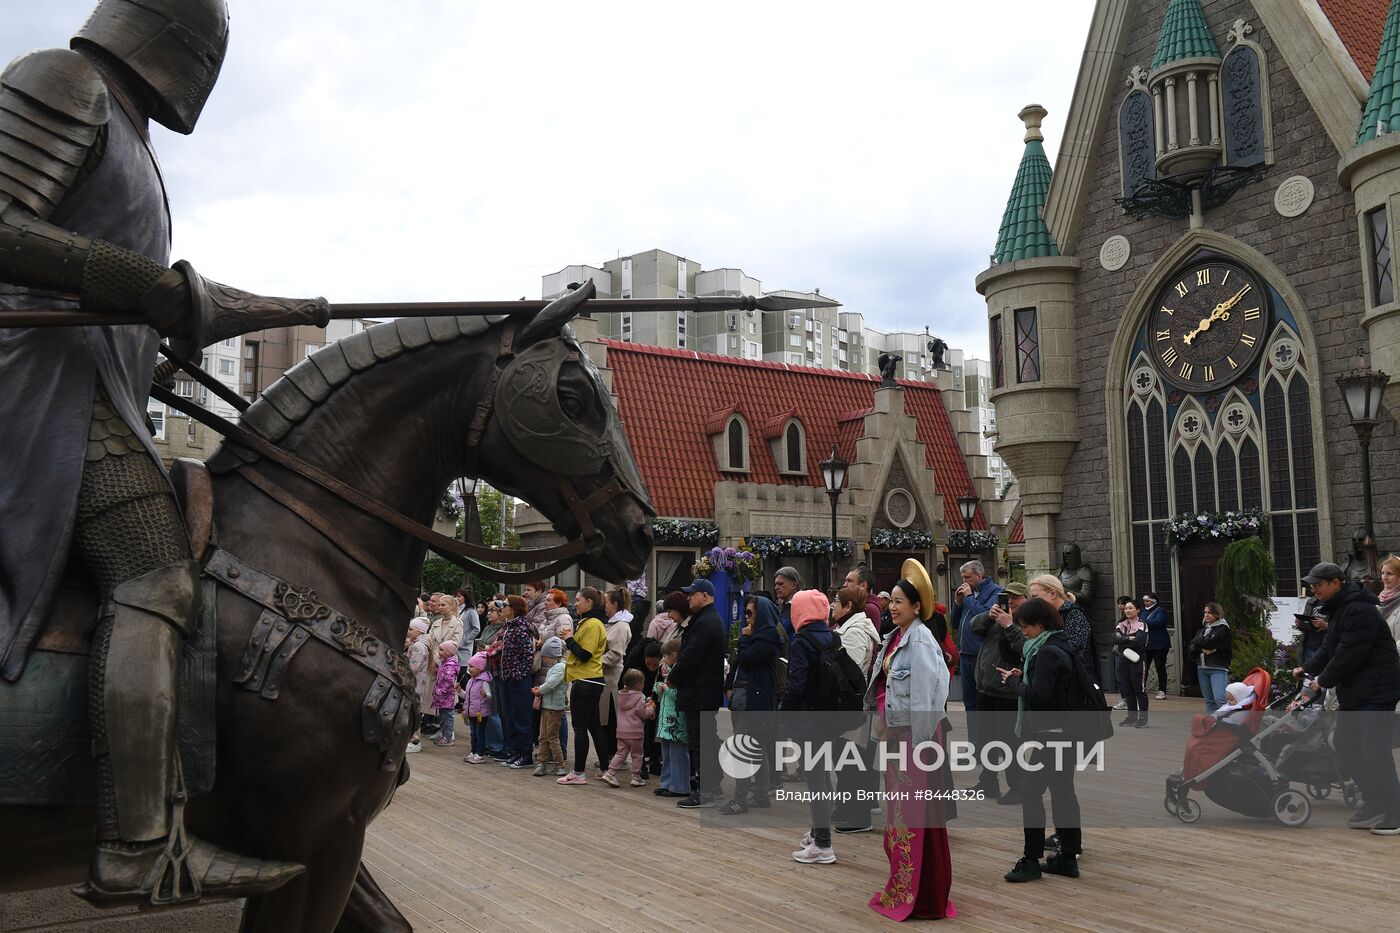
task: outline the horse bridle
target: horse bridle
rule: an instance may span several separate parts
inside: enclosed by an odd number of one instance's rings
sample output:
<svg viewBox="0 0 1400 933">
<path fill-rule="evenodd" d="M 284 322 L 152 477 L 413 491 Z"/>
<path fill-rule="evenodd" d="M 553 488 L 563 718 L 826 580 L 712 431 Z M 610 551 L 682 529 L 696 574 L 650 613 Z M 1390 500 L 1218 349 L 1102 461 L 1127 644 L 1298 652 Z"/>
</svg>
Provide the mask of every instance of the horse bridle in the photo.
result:
<svg viewBox="0 0 1400 933">
<path fill-rule="evenodd" d="M 425 543 L 430 549 L 460 568 L 504 583 L 524 583 L 547 578 L 577 563 L 580 558 L 601 556 L 607 539 L 591 515 L 614 499 L 631 493 L 615 476 L 588 496 L 581 496 L 574 479 L 556 474 L 554 485 L 579 527 L 579 534 L 562 545 L 540 548 L 493 548 L 462 541 L 441 534 L 409 518 L 271 442 L 157 384 L 152 386 L 152 396 L 239 444 L 311 482 L 355 508 Z M 382 562 L 336 532 L 330 522 L 280 484 L 246 464 L 236 471 L 254 486 L 327 537 L 339 550 L 374 574 L 410 606 L 418 589 L 399 579 Z M 467 435 L 468 475 L 475 475 L 479 446 L 494 409 L 494 399 L 501 372 L 514 357 L 515 321 L 505 321 L 498 353 L 491 365 L 487 389 L 474 411 Z M 162 346 L 163 353 L 200 384 L 212 389 L 217 380 Z M 485 564 L 483 560 L 527 564 L 548 563 L 518 571 L 509 571 Z M 580 358 L 576 349 L 567 358 L 578 362 Z"/>
</svg>

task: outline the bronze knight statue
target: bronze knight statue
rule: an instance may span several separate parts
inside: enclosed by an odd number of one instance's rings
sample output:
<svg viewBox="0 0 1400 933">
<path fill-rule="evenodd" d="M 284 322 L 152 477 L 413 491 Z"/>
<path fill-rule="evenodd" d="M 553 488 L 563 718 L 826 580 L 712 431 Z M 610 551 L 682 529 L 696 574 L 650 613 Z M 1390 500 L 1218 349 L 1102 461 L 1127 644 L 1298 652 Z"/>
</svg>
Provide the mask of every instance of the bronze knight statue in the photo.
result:
<svg viewBox="0 0 1400 933">
<path fill-rule="evenodd" d="M 90 718 L 99 784 L 97 839 L 83 896 L 98 904 L 266 894 L 299 874 L 301 865 L 248 858 L 185 835 L 180 819 L 183 789 L 174 736 L 180 651 L 197 609 L 199 566 L 193 561 L 180 510 L 146 428 L 147 395 L 161 337 L 194 360 L 208 343 L 269 326 L 327 321 L 326 302 L 263 298 L 210 282 L 182 262 L 169 267 L 170 222 L 164 188 L 148 132 L 150 119 L 181 133 L 191 133 L 218 75 L 228 42 L 225 0 L 102 0 L 67 49 L 45 49 L 18 57 L 0 76 L 0 308 L 67 308 L 144 314 L 150 325 L 0 329 L 0 529 L 0 676 L 16 681 L 43 627 L 71 549 L 92 578 L 103 602 L 90 657 Z"/>
</svg>

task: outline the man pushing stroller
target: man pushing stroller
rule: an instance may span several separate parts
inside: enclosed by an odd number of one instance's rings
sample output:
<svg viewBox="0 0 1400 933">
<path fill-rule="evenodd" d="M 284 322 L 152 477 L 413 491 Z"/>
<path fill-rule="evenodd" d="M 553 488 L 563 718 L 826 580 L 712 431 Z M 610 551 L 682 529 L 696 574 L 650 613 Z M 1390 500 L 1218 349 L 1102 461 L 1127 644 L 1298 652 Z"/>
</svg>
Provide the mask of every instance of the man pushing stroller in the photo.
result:
<svg viewBox="0 0 1400 933">
<path fill-rule="evenodd" d="M 1295 676 L 1313 675 L 1312 689 L 1335 689 L 1340 713 L 1334 736 L 1335 746 L 1345 768 L 1360 790 L 1363 802 L 1347 825 L 1379 835 L 1400 835 L 1400 783 L 1391 751 L 1396 707 L 1400 699 L 1400 659 L 1394 639 L 1378 608 L 1378 599 L 1358 581 L 1346 582 L 1340 566 L 1326 562 L 1316 565 L 1303 580 L 1321 604 L 1317 609 L 1328 618 L 1325 644 L 1293 671 Z"/>
</svg>

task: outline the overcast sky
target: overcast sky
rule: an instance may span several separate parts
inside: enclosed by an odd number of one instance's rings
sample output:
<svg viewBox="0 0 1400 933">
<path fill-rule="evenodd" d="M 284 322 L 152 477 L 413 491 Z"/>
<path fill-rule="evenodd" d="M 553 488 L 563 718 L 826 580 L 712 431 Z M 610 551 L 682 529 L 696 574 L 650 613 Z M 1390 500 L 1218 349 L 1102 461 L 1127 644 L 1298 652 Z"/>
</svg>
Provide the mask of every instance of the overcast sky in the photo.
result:
<svg viewBox="0 0 1400 933">
<path fill-rule="evenodd" d="M 192 138 L 156 130 L 175 222 L 174 254 L 212 278 L 262 293 L 327 296 L 332 302 L 538 298 L 541 274 L 660 247 L 710 267 L 739 267 L 769 288 L 819 289 L 883 329 L 932 329 L 985 358 L 985 309 L 972 280 L 986 265 L 1023 145 L 1017 110 L 1033 100 L 1047 107 L 1046 144 L 1053 162 L 1089 24 L 1092 0 L 962 2 L 729 2 L 482 3 L 453 0 L 232 0 L 232 39 L 221 79 Z M 95 0 L 6 0 L 3 57 L 65 44 Z"/>
</svg>

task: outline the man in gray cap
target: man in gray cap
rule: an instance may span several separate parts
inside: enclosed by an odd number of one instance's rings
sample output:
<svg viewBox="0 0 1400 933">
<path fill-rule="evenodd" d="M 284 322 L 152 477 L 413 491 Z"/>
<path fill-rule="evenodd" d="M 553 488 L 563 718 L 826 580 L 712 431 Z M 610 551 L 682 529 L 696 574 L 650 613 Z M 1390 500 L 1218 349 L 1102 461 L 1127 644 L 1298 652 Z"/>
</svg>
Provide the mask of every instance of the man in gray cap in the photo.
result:
<svg viewBox="0 0 1400 933">
<path fill-rule="evenodd" d="M 775 601 L 779 607 L 780 617 L 788 642 L 790 642 L 794 631 L 792 626 L 790 601 L 793 595 L 803 588 L 801 576 L 795 568 L 790 566 L 784 566 L 775 571 L 774 579 L 774 589 Z"/>
<path fill-rule="evenodd" d="M 1316 675 L 1311 686 L 1336 690 L 1340 712 L 1333 740 L 1344 767 L 1360 791 L 1364 802 L 1347 825 L 1379 835 L 1400 835 L 1400 785 L 1391 751 L 1396 707 L 1400 699 L 1400 659 L 1395 642 L 1378 608 L 1378 598 L 1358 581 L 1346 581 L 1343 569 L 1331 562 L 1318 563 L 1302 580 L 1320 602 L 1318 609 L 1328 619 L 1325 644 L 1293 672 L 1295 676 Z"/>
</svg>

